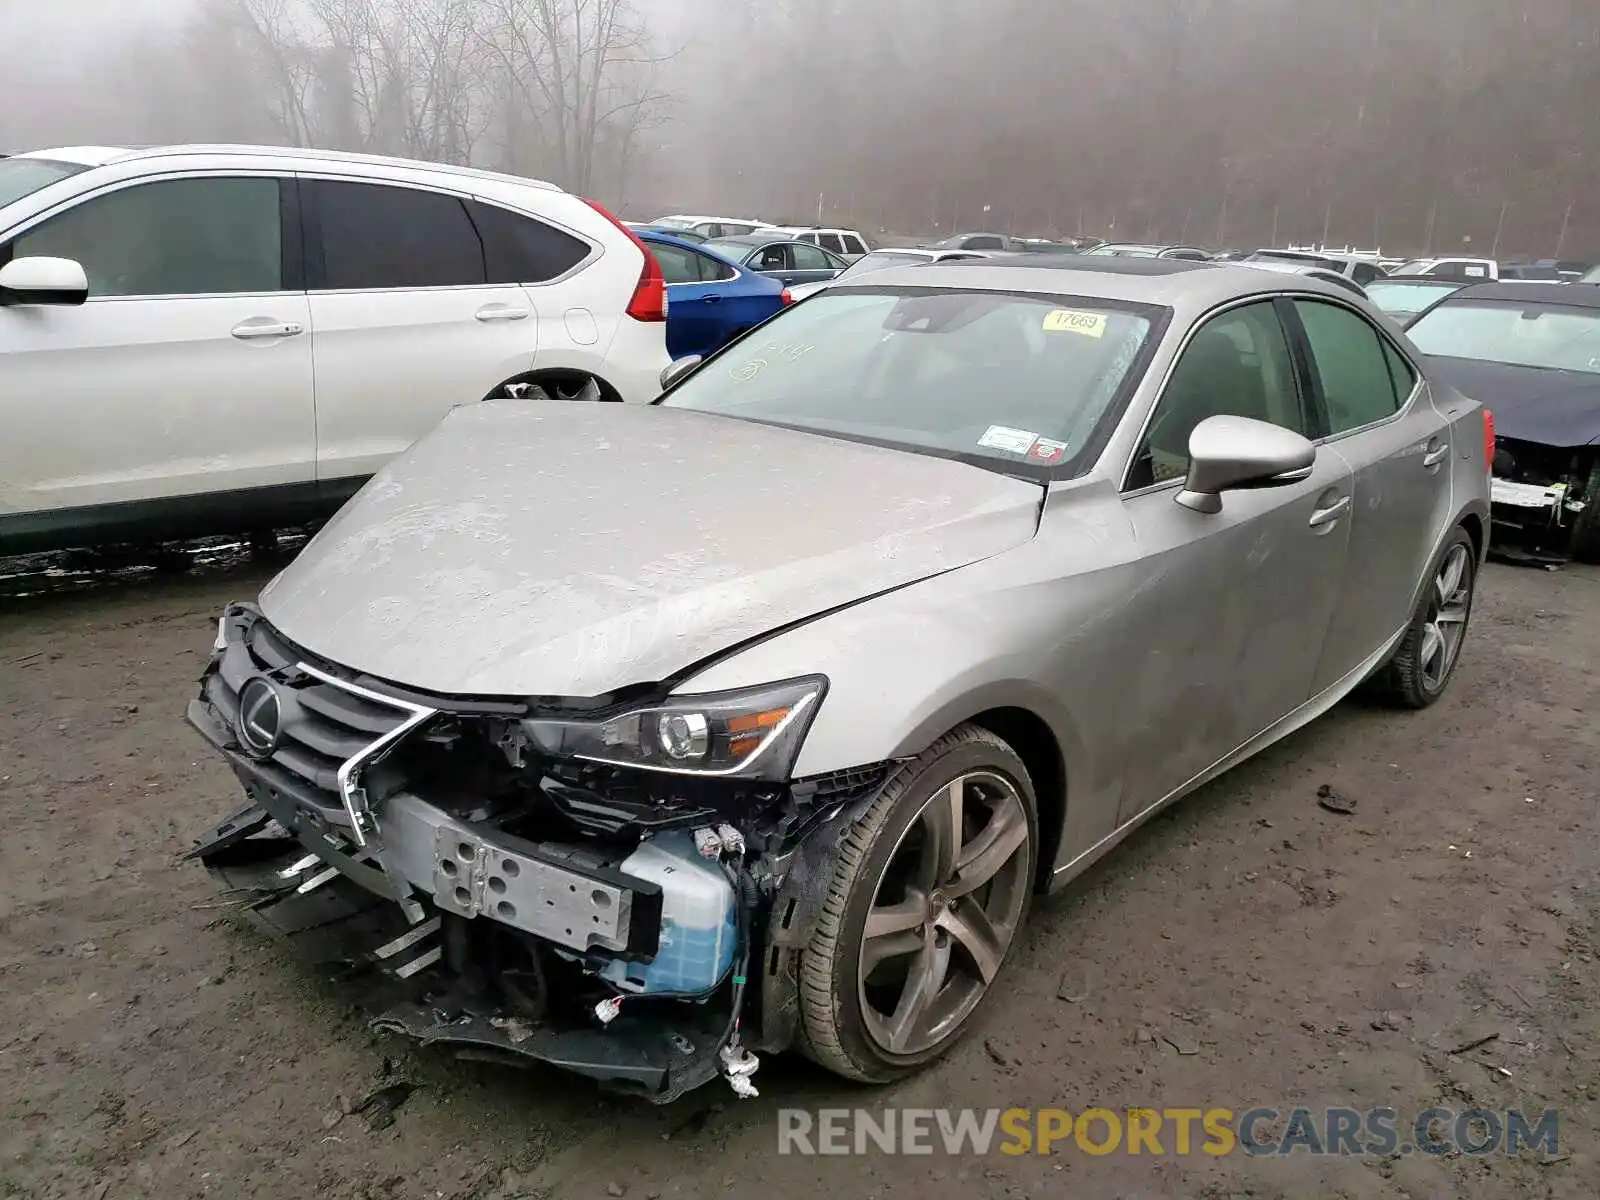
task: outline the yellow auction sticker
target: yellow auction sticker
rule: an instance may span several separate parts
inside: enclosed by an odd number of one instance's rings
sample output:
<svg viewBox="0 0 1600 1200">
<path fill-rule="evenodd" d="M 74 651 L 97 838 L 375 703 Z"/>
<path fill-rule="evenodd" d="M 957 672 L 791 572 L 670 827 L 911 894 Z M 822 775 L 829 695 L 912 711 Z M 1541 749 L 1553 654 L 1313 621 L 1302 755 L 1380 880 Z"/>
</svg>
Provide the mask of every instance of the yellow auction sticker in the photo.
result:
<svg viewBox="0 0 1600 1200">
<path fill-rule="evenodd" d="M 1042 327 L 1044 331 L 1056 332 L 1067 331 L 1098 339 L 1104 336 L 1108 320 L 1105 314 L 1073 310 L 1058 310 L 1048 311 L 1043 320 Z"/>
</svg>

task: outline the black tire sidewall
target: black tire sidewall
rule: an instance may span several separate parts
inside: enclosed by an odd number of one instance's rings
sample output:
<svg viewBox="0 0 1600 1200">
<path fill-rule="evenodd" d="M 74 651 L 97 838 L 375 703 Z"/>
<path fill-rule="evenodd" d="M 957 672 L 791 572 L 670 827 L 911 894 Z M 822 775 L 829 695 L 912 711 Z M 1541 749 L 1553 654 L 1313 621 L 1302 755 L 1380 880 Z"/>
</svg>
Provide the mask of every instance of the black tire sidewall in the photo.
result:
<svg viewBox="0 0 1600 1200">
<path fill-rule="evenodd" d="M 883 820 L 851 881 L 831 976 L 834 983 L 833 1005 L 840 1042 L 852 1059 L 864 1066 L 872 1064 L 871 1074 L 892 1078 L 942 1056 L 975 1026 L 1011 960 L 1012 951 L 1030 909 L 1037 871 L 1038 841 L 1037 801 L 1025 766 L 1019 757 L 998 742 L 978 741 L 960 743 L 924 763 L 914 764 L 895 805 Z M 859 956 L 865 921 L 880 878 L 899 841 L 929 799 L 958 776 L 983 769 L 1006 777 L 1022 799 L 1028 822 L 1028 886 L 1018 925 L 1000 970 L 977 1007 L 963 1024 L 936 1044 L 913 1055 L 891 1055 L 876 1045 L 867 1033 L 860 1005 Z"/>
</svg>

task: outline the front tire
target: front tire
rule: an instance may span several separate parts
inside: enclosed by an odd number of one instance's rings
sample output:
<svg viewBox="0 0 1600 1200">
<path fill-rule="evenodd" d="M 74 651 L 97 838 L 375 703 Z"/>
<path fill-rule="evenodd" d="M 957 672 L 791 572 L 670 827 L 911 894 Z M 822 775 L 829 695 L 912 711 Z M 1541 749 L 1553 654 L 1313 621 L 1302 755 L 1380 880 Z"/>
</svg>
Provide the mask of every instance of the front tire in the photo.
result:
<svg viewBox="0 0 1600 1200">
<path fill-rule="evenodd" d="M 981 727 L 968 725 L 951 732 L 897 772 L 842 842 L 816 930 L 800 960 L 802 1049 L 819 1064 L 849 1079 L 881 1083 L 900 1077 L 943 1055 L 970 1029 L 1026 918 L 1034 888 L 1038 838 L 1037 803 L 1025 765 L 1005 742 Z"/>
<path fill-rule="evenodd" d="M 1444 546 L 1431 571 L 1430 581 L 1394 656 L 1374 681 L 1382 698 L 1398 706 L 1414 709 L 1427 708 L 1441 697 L 1453 677 L 1465 639 L 1473 603 L 1479 562 L 1474 544 L 1465 530 L 1458 527 Z"/>
</svg>

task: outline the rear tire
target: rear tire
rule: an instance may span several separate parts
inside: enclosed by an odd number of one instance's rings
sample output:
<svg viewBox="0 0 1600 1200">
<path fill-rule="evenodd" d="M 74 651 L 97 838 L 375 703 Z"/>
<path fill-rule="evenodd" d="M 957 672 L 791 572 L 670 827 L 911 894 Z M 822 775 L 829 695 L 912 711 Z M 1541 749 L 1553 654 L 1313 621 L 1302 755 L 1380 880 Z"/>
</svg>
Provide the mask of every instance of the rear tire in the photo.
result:
<svg viewBox="0 0 1600 1200">
<path fill-rule="evenodd" d="M 1007 744 L 985 729 L 966 724 L 947 735 L 897 772 L 841 842 L 818 924 L 800 961 L 801 1050 L 830 1071 L 864 1083 L 893 1081 L 942 1056 L 973 1026 L 1027 916 L 1034 888 L 1038 839 L 1037 804 L 1025 765 Z"/>
<path fill-rule="evenodd" d="M 1479 562 L 1473 540 L 1465 530 L 1457 526 L 1431 566 L 1427 585 L 1407 630 L 1390 662 L 1373 677 L 1374 690 L 1380 699 L 1400 707 L 1423 709 L 1439 700 L 1454 675 L 1465 640 L 1473 603 Z"/>
<path fill-rule="evenodd" d="M 1591 463 L 1583 491 L 1584 507 L 1578 514 L 1573 526 L 1570 543 L 1570 552 L 1573 558 L 1586 563 L 1600 563 L 1600 456 Z"/>
</svg>

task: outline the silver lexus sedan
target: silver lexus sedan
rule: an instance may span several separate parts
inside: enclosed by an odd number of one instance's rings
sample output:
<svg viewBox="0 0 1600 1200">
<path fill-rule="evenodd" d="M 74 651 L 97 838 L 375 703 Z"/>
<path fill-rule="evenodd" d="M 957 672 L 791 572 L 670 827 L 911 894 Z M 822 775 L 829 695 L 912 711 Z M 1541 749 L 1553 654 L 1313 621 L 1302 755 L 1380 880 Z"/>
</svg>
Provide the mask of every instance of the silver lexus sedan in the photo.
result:
<svg viewBox="0 0 1600 1200">
<path fill-rule="evenodd" d="M 654 407 L 505 400 L 465 406 L 370 482 L 252 603 L 229 606 L 189 720 L 234 769 L 248 799 L 194 851 L 228 885 L 252 890 L 254 916 L 385 984 L 380 1028 L 564 1068 L 662 1102 L 719 1076 L 746 1096 L 761 1055 L 795 1047 L 849 1079 L 887 1081 L 937 1059 L 969 1029 L 1020 940 L 1032 896 L 1063 886 L 1156 811 L 1322 713 L 1363 683 L 1406 708 L 1436 702 L 1459 662 L 1489 525 L 1490 414 L 1443 384 L 1367 302 L 1318 280 L 1237 267 L 1108 257 L 968 262 L 885 270 L 808 298 L 706 361 L 675 364 Z"/>
</svg>

